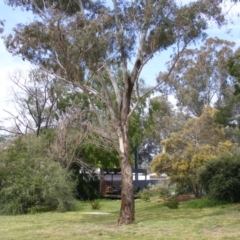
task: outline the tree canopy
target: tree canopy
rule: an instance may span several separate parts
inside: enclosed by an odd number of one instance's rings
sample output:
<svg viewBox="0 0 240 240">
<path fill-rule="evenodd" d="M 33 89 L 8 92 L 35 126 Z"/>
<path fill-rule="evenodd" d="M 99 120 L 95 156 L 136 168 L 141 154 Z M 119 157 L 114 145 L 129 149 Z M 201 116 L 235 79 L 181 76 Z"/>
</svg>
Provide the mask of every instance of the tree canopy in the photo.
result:
<svg viewBox="0 0 240 240">
<path fill-rule="evenodd" d="M 177 183 L 179 190 L 186 188 L 191 190 L 197 197 L 201 196 L 202 188 L 197 179 L 197 172 L 209 159 L 222 154 L 232 154 L 237 148 L 238 145 L 226 139 L 223 127 L 218 126 L 215 121 L 215 116 L 216 110 L 208 106 L 206 106 L 203 111 L 202 115 L 198 118 L 192 118 L 187 121 L 181 131 L 172 133 L 170 137 L 162 141 L 161 144 L 163 145 L 164 151 L 154 158 L 151 164 L 152 170 L 160 173 L 167 172 L 170 176 L 170 183 Z"/>
<path fill-rule="evenodd" d="M 194 48 L 196 49 L 189 48 L 184 50 L 182 55 L 170 75 L 168 83 L 174 94 L 177 100 L 177 106 L 188 113 L 198 117 L 202 114 L 203 108 L 208 105 L 217 106 L 221 106 L 225 104 L 233 92 L 233 86 L 236 80 L 230 75 L 228 65 L 228 60 L 233 56 L 235 43 L 217 38 L 208 38 L 200 48 Z"/>
</svg>

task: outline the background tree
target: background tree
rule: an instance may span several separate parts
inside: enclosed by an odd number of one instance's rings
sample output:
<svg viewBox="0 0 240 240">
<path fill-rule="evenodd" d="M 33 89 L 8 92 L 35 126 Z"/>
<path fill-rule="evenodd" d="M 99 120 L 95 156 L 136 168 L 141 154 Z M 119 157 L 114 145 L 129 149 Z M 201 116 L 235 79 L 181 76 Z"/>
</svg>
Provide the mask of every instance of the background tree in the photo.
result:
<svg viewBox="0 0 240 240">
<path fill-rule="evenodd" d="M 224 104 L 233 92 L 233 87 L 235 80 L 229 73 L 228 66 L 228 59 L 233 56 L 233 54 L 235 43 L 215 38 L 210 38 L 205 41 L 205 44 L 198 49 L 188 49 L 184 50 L 183 54 L 171 73 L 168 84 L 175 94 L 175 97 L 177 101 L 177 105 L 180 109 L 184 110 L 193 115 L 199 117 L 202 113 L 203 108 L 207 105 L 220 106 Z M 172 66 L 170 62 L 169 69 Z"/>
<path fill-rule="evenodd" d="M 181 131 L 171 134 L 171 136 L 161 142 L 164 148 L 163 152 L 156 156 L 151 163 L 152 170 L 161 173 L 166 172 L 170 175 L 170 179 L 169 183 L 177 183 L 178 190 L 183 190 L 184 188 L 194 193 L 197 198 L 202 195 L 202 188 L 197 179 L 197 172 L 206 162 L 210 158 L 226 153 L 231 154 L 237 147 L 237 145 L 230 141 L 226 140 L 223 127 L 219 127 L 215 122 L 215 115 L 216 111 L 207 105 L 204 110 L 202 115 L 198 118 L 192 118 L 187 121 Z"/>
<path fill-rule="evenodd" d="M 145 115 L 141 117 L 144 119 L 144 127 L 142 131 L 143 136 L 142 141 L 138 148 L 139 154 L 139 163 L 146 168 L 149 168 L 149 165 L 154 156 L 156 156 L 162 149 L 159 143 L 166 138 L 170 137 L 171 133 L 175 132 L 180 130 L 185 122 L 187 120 L 188 116 L 174 108 L 173 104 L 168 101 L 168 95 L 163 95 L 161 96 L 151 97 L 153 98 L 149 99 L 148 106 L 148 110 L 145 109 Z"/>
<path fill-rule="evenodd" d="M 21 55 L 26 59 L 39 65 L 58 77 L 77 86 L 87 95 L 90 106 L 96 117 L 101 116 L 96 103 L 100 101 L 105 104 L 112 127 L 111 132 L 107 132 L 108 138 L 112 138 L 112 132 L 119 139 L 115 147 L 119 154 L 122 177 L 121 206 L 119 224 L 128 224 L 134 221 L 134 197 L 131 160 L 130 161 L 129 129 L 130 117 L 142 97 L 139 91 L 139 76 L 143 68 L 155 54 L 164 50 L 171 46 L 175 46 L 176 56 L 172 64 L 172 68 L 184 49 L 195 39 L 203 36 L 203 32 L 207 27 L 207 20 L 214 19 L 220 24 L 224 21 L 218 1 L 198 1 L 179 6 L 175 1 L 121 1 L 113 0 L 112 5 L 97 1 L 70 1 L 67 5 L 65 1 L 50 1 L 38 0 L 34 1 L 9 0 L 5 2 L 12 6 L 19 6 L 33 12 L 36 16 L 35 20 L 27 25 L 19 24 L 14 30 L 14 34 L 5 37 L 6 47 L 11 53 Z M 134 105 L 132 101 L 132 91 L 136 91 L 137 100 Z M 120 67 L 122 76 L 120 83 L 117 76 L 117 72 Z M 155 87 L 158 87 L 166 78 L 162 78 Z M 108 89 L 108 82 L 113 86 Z"/>
<path fill-rule="evenodd" d="M 70 169 L 71 165 L 75 163 L 80 167 L 87 167 L 87 164 L 80 158 L 78 158 L 76 153 L 78 149 L 88 137 L 89 131 L 89 123 L 86 123 L 86 125 L 82 126 L 81 125 L 86 119 L 83 113 L 77 112 L 74 116 L 64 117 L 54 130 L 54 135 L 53 139 L 50 144 L 48 151 L 48 155 L 55 161 L 60 163 L 62 167 L 66 169 Z"/>
<path fill-rule="evenodd" d="M 58 102 L 61 96 L 65 91 L 63 84 L 62 84 L 45 71 L 38 69 L 33 69 L 27 75 L 20 71 L 16 71 L 11 77 L 11 81 L 13 82 L 13 86 L 12 91 L 13 97 L 12 101 L 14 105 L 14 113 L 7 110 L 5 110 L 13 121 L 13 126 L 9 127 L 3 127 L 2 129 L 7 132 L 20 135 L 30 133 L 34 133 L 38 136 L 42 129 L 53 128 L 57 123 L 59 119 L 59 115 Z"/>
<path fill-rule="evenodd" d="M 226 99 L 222 104 L 217 106 L 218 110 L 216 114 L 216 121 L 224 126 L 225 126 L 225 130 L 227 135 L 229 139 L 235 142 L 240 143 L 240 125 L 239 118 L 240 110 L 239 91 L 239 84 L 240 80 L 239 69 L 240 65 L 239 64 L 240 55 L 239 54 L 240 50 L 239 47 L 229 59 L 228 57 L 228 69 L 229 73 L 234 79 L 235 80 L 233 85 L 232 86 L 232 90 Z"/>
</svg>

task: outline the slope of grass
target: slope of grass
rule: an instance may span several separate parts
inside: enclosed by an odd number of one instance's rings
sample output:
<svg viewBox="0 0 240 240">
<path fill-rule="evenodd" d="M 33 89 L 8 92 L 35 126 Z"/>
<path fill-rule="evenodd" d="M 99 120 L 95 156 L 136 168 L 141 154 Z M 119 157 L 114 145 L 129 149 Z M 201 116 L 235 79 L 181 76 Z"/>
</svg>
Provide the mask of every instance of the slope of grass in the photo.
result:
<svg viewBox="0 0 240 240">
<path fill-rule="evenodd" d="M 117 222 L 120 206 L 120 200 L 106 200 L 102 201 L 103 207 L 99 210 L 92 210 L 88 203 L 79 202 L 77 211 L 64 213 L 50 212 L 16 216 L 0 216 L 1 227 L 0 228 L 0 240 L 20 239 L 27 240 L 38 239 L 59 240 L 66 239 L 70 240 L 81 239 L 112 239 L 116 240 L 153 239 L 221 239 L 240 239 L 240 216 L 239 205 L 225 205 L 209 208 L 194 209 L 186 207 L 186 203 L 180 205 L 179 209 L 171 210 L 154 200 L 148 202 L 144 202 L 139 199 L 136 202 L 136 221 L 130 226 L 124 226 L 118 227 Z"/>
</svg>

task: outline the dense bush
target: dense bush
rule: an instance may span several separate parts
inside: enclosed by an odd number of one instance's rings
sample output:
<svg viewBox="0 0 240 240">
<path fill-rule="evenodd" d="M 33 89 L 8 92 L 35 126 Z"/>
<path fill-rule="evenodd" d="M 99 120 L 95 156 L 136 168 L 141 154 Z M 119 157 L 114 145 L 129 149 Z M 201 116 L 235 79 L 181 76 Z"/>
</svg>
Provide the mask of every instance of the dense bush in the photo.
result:
<svg viewBox="0 0 240 240">
<path fill-rule="evenodd" d="M 80 168 L 77 164 L 73 164 L 71 168 L 71 170 L 73 174 L 73 178 L 76 183 L 76 198 L 79 200 L 92 200 L 97 199 L 100 197 L 99 190 L 100 182 L 98 174 L 93 170 L 91 171 L 93 172 L 86 172 L 82 170 L 80 174 Z"/>
<path fill-rule="evenodd" d="M 166 200 L 165 198 L 165 203 L 164 201 L 163 205 L 171 209 L 178 209 L 179 205 L 179 203 L 178 199 L 176 195 L 172 196 L 169 196 Z"/>
<path fill-rule="evenodd" d="M 44 152 L 44 144 L 41 138 L 37 138 L 34 136 L 20 137 L 11 144 L 7 149 L 1 150 L 0 155 L 0 207 L 1 205 L 0 213 L 5 214 L 18 214 L 27 212 L 33 208 L 42 207 L 53 210 L 58 210 L 63 211 L 72 209 L 74 206 L 74 195 L 73 191 L 75 184 L 70 179 L 69 173 L 68 173 L 57 163 L 47 158 Z"/>
<path fill-rule="evenodd" d="M 159 184 L 149 184 L 148 187 L 139 192 L 139 196 L 142 200 L 147 201 L 152 197 L 156 196 L 159 197 L 164 198 L 170 195 L 169 189 L 167 185 L 161 182 L 157 183 Z"/>
<path fill-rule="evenodd" d="M 205 166 L 199 171 L 199 177 L 198 175 L 199 180 L 203 187 L 203 188 L 210 198 L 221 201 L 231 202 L 239 202 L 240 200 L 240 155 L 235 155 L 231 156 L 227 155 L 225 156 L 221 156 L 217 158 L 211 160 L 207 162 Z"/>
</svg>

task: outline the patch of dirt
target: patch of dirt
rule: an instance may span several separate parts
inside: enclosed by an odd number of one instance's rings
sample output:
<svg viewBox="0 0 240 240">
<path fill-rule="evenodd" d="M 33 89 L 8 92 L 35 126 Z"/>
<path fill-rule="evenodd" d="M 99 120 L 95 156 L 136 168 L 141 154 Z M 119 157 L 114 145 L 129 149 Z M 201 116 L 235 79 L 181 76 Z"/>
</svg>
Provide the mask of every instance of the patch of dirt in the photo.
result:
<svg viewBox="0 0 240 240">
<path fill-rule="evenodd" d="M 203 229 L 204 232 L 211 233 L 220 233 L 224 230 L 223 229 L 221 226 L 217 226 L 213 228 L 207 228 Z"/>
<path fill-rule="evenodd" d="M 180 194 L 182 195 L 178 195 L 177 198 L 179 202 L 185 202 L 191 200 L 196 199 L 194 194 Z M 161 198 L 157 200 L 160 204 L 161 203 L 165 202 L 165 199 Z"/>
<path fill-rule="evenodd" d="M 235 206 L 234 205 L 233 209 L 240 211 L 240 204 L 239 204 Z"/>
<path fill-rule="evenodd" d="M 178 201 L 180 202 L 184 202 L 195 199 L 195 195 L 193 194 L 182 194 L 178 196 L 177 197 Z"/>
</svg>

